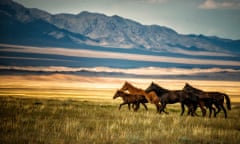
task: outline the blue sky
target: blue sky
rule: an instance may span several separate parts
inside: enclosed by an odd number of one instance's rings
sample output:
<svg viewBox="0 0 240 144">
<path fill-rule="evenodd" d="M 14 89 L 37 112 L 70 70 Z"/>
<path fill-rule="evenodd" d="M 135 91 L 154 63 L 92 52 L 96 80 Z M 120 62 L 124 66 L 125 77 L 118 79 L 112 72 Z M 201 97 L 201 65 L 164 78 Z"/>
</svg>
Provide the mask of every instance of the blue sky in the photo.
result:
<svg viewBox="0 0 240 144">
<path fill-rule="evenodd" d="M 218 36 L 223 38 L 240 39 L 240 32 L 239 28 L 240 22 L 240 0 L 68 0 L 70 1 L 62 0 L 14 0 L 20 3 L 29 8 L 38 8 L 49 12 L 53 14 L 62 13 L 68 13 L 77 14 L 83 11 L 103 13 L 109 16 L 117 15 L 134 20 L 146 25 L 157 24 L 157 25 L 166 26 L 171 28 L 182 34 L 202 34 L 210 36 Z"/>
</svg>

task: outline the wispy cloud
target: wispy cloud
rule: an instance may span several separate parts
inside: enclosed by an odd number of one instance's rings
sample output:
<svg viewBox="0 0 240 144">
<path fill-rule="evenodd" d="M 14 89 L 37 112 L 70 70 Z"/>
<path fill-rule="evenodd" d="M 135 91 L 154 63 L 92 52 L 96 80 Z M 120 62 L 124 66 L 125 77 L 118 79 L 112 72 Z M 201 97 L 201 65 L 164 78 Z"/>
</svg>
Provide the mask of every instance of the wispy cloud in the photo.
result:
<svg viewBox="0 0 240 144">
<path fill-rule="evenodd" d="M 217 52 L 201 51 L 192 51 L 186 50 L 179 48 L 171 48 L 172 53 L 176 53 L 188 55 L 199 56 L 224 56 L 233 57 L 234 55 L 227 53 Z"/>
<path fill-rule="evenodd" d="M 77 49 L 57 48 L 42 48 L 38 47 L 18 46 L 0 44 L 2 47 L 6 46 L 7 48 L 1 48 L 0 51 L 11 52 L 29 53 L 46 54 L 60 55 L 69 56 L 79 57 L 98 58 L 120 59 L 129 60 L 139 61 L 160 62 L 174 63 L 187 64 L 195 64 L 202 65 L 200 64 L 209 65 L 215 65 L 234 66 L 240 66 L 240 62 L 238 61 L 231 61 L 219 60 L 205 59 L 185 58 L 174 57 L 162 56 L 145 55 L 139 54 L 119 53 L 115 52 L 109 52 L 97 51 L 81 49 Z"/>
<path fill-rule="evenodd" d="M 167 1 L 165 0 L 141 0 L 139 1 L 144 1 L 150 3 L 162 3 Z"/>
<path fill-rule="evenodd" d="M 235 9 L 240 8 L 240 1 L 238 0 L 206 0 L 198 6 L 200 7 L 198 8 L 207 9 L 223 9 L 221 8 L 230 9 Z"/>
<path fill-rule="evenodd" d="M 63 62 L 77 62 L 79 61 L 69 60 L 59 59 L 45 58 L 39 58 L 25 57 L 19 57 L 5 56 L 0 56 L 0 58 L 8 59 L 23 60 L 33 60 L 44 61 L 48 61 Z"/>
<path fill-rule="evenodd" d="M 128 1 L 139 2 L 143 2 L 152 4 L 161 3 L 167 2 L 167 0 L 125 0 Z"/>
<path fill-rule="evenodd" d="M 83 67 L 69 67 L 49 66 L 46 67 L 42 66 L 0 66 L 0 70 L 5 70 L 3 69 L 12 70 L 18 70 L 29 71 L 33 71 L 38 72 L 36 71 L 47 72 L 73 72 L 84 71 L 99 72 L 118 73 L 130 74 L 139 75 L 151 76 L 156 75 L 193 75 L 203 73 L 209 73 L 228 72 L 240 72 L 240 70 L 229 69 L 215 68 L 202 69 L 198 68 L 189 69 L 179 68 L 170 68 L 150 67 L 135 68 L 129 69 L 114 68 L 104 67 L 95 67 L 91 68 Z"/>
</svg>

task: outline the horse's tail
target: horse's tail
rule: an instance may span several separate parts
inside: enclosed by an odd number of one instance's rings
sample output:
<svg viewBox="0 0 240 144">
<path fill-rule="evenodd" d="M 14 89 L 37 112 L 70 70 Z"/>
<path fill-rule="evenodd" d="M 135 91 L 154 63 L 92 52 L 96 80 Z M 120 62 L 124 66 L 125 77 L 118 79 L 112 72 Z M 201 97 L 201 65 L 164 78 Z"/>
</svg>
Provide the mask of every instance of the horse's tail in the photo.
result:
<svg viewBox="0 0 240 144">
<path fill-rule="evenodd" d="M 228 110 L 231 110 L 231 104 L 229 96 L 227 94 L 223 94 L 225 97 Z"/>
</svg>

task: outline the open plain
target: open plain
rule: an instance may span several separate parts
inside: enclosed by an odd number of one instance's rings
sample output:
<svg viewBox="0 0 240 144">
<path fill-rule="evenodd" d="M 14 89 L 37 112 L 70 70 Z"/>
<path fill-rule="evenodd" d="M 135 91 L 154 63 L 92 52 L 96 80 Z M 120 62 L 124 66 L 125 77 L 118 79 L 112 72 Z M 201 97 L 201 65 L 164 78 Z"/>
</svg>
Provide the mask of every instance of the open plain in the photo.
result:
<svg viewBox="0 0 240 144">
<path fill-rule="evenodd" d="M 33 75 L 21 76 L 11 76 L 9 75 L 1 76 L 0 91 L 0 130 L 0 143 L 164 143 L 169 144 L 178 143 L 182 144 L 195 143 L 203 143 L 226 144 L 230 143 L 237 144 L 240 140 L 240 125 L 239 121 L 240 117 L 240 100 L 239 96 L 240 86 L 239 82 L 223 81 L 207 81 L 185 80 L 168 80 L 136 79 L 101 77 L 84 77 L 72 75 L 56 75 L 47 75 L 37 76 Z M 187 82 L 201 89 L 208 91 L 220 91 L 229 94 L 232 102 L 232 110 L 228 112 L 228 119 L 224 118 L 223 111 L 216 118 L 200 117 L 183 116 L 180 116 L 180 104 L 167 105 L 167 110 L 169 114 L 158 114 L 153 104 L 147 104 L 149 110 L 147 111 L 141 106 L 139 112 L 128 111 L 127 106 L 123 106 L 120 111 L 117 109 L 122 99 L 113 100 L 112 98 L 116 90 L 121 87 L 124 81 L 128 81 L 140 88 L 144 89 L 153 81 L 162 86 L 169 89 L 181 89 L 184 85 Z M 199 108 L 196 112 L 201 115 Z"/>
</svg>

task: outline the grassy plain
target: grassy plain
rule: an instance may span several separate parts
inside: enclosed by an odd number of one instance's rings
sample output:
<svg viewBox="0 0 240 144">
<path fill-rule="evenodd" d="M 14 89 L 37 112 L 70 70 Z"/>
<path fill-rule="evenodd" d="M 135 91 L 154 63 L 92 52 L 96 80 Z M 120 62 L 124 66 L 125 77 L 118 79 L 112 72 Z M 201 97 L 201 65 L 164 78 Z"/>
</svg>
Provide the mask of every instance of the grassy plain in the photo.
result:
<svg viewBox="0 0 240 144">
<path fill-rule="evenodd" d="M 6 97 L 0 96 L 0 143 L 120 143 L 154 143 L 171 144 L 178 143 L 182 144 L 197 143 L 210 144 L 208 143 L 219 144 L 237 144 L 240 140 L 240 125 L 239 121 L 240 117 L 240 106 L 234 104 L 232 111 L 229 112 L 229 119 L 224 119 L 222 113 L 216 118 L 181 116 L 180 117 L 179 105 L 169 105 L 167 110 L 171 113 L 169 115 L 163 114 L 157 114 L 154 107 L 148 104 L 150 110 L 146 111 L 141 107 L 140 111 L 136 112 L 128 111 L 126 107 L 123 107 L 119 112 L 117 104 L 81 101 L 66 98 L 61 100 L 55 99 L 26 98 L 12 97 Z"/>
<path fill-rule="evenodd" d="M 113 100 L 112 97 L 117 88 L 120 88 L 125 80 L 127 80 L 139 87 L 146 88 L 153 79 L 127 79 L 115 78 L 85 77 L 58 75 L 51 75 L 49 76 L 0 76 L 0 143 L 98 143 L 150 143 L 173 144 L 178 143 L 183 144 L 200 143 L 207 144 L 211 143 L 216 144 L 237 144 L 240 140 L 240 113 L 239 96 L 240 86 L 239 82 L 215 81 L 169 80 L 155 80 L 155 82 L 164 87 L 171 89 L 181 89 L 187 81 L 200 89 L 221 91 L 229 94 L 233 103 L 231 111 L 228 111 L 228 118 L 224 119 L 223 113 L 220 113 L 217 118 L 180 116 L 180 104 L 167 105 L 167 110 L 171 114 L 157 114 L 154 106 L 148 103 L 149 111 L 145 111 L 142 106 L 138 112 L 127 111 L 127 107 L 123 107 L 119 112 L 118 107 L 121 99 Z"/>
</svg>

